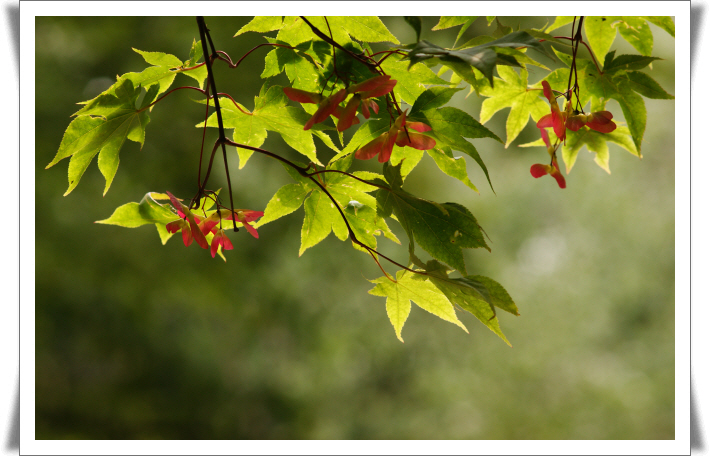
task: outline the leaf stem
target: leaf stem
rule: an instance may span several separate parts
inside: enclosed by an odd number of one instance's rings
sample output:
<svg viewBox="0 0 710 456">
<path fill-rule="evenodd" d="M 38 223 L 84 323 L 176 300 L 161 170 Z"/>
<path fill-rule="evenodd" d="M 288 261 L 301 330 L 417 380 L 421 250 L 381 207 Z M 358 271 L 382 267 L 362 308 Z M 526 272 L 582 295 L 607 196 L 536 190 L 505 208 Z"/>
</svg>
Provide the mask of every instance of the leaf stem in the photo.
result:
<svg viewBox="0 0 710 456">
<path fill-rule="evenodd" d="M 137 111 L 139 113 L 144 111 L 150 108 L 157 103 L 166 97 L 170 94 L 178 90 L 185 89 L 190 89 L 198 91 L 203 94 L 207 96 L 207 91 L 197 87 L 189 86 L 182 86 L 170 90 L 154 101 L 148 105 L 142 108 Z"/>
<path fill-rule="evenodd" d="M 324 173 L 336 173 L 343 174 L 364 183 L 378 188 L 386 190 L 391 190 L 384 186 L 379 185 L 357 177 L 350 173 L 338 170 L 328 169 L 323 170 L 307 174 L 307 177 Z"/>
</svg>

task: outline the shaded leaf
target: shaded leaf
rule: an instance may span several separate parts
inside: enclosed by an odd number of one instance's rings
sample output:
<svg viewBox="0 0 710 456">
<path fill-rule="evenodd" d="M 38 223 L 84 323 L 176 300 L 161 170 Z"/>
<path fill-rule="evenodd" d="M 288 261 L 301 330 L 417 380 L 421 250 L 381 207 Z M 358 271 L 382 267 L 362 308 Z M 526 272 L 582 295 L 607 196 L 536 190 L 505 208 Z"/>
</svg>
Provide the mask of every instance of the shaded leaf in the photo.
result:
<svg viewBox="0 0 710 456">
<path fill-rule="evenodd" d="M 435 138 L 439 146 L 448 146 L 455 150 L 465 153 L 470 156 L 479 164 L 492 188 L 487 168 L 474 146 L 464 138 L 492 138 L 502 142 L 497 136 L 465 112 L 453 107 L 445 107 L 436 109 L 431 109 L 411 117 L 411 121 L 421 121 L 431 126 L 433 130 L 426 133 Z"/>
<path fill-rule="evenodd" d="M 399 168 L 385 163 L 385 175 L 390 185 L 390 190 L 379 189 L 376 194 L 378 207 L 383 216 L 394 214 L 410 239 L 410 249 L 414 241 L 431 255 L 465 274 L 465 267 L 462 248 L 488 248 L 483 237 L 482 231 L 475 218 L 465 207 L 454 203 L 440 204 L 416 197 L 401 189 L 401 176 Z"/>
<path fill-rule="evenodd" d="M 416 34 L 416 41 L 420 40 L 422 24 L 421 23 L 421 18 L 417 16 L 404 16 L 404 20 L 413 28 Z"/>
<path fill-rule="evenodd" d="M 419 112 L 440 107 L 448 103 L 455 93 L 463 89 L 460 88 L 435 87 L 431 87 L 420 94 L 414 103 L 409 116 L 415 115 Z"/>
<path fill-rule="evenodd" d="M 604 72 L 611 72 L 635 70 L 640 70 L 646 67 L 655 60 L 660 60 L 660 58 L 637 55 L 632 55 L 624 54 L 615 57 L 609 65 L 604 67 Z"/>
<path fill-rule="evenodd" d="M 647 98 L 656 99 L 674 99 L 675 97 L 666 92 L 650 75 L 637 71 L 628 71 L 627 76 L 629 80 L 629 85 L 633 90 Z"/>
<path fill-rule="evenodd" d="M 507 345 L 512 346 L 501 330 L 498 319 L 493 307 L 499 307 L 513 314 L 518 316 L 517 307 L 503 287 L 491 279 L 481 276 L 467 276 L 460 278 L 450 278 L 440 269 L 432 269 L 437 262 L 431 260 L 427 265 L 427 271 L 430 275 L 427 279 L 436 286 L 447 298 L 451 302 L 472 314 L 481 322 L 502 339 Z"/>
</svg>

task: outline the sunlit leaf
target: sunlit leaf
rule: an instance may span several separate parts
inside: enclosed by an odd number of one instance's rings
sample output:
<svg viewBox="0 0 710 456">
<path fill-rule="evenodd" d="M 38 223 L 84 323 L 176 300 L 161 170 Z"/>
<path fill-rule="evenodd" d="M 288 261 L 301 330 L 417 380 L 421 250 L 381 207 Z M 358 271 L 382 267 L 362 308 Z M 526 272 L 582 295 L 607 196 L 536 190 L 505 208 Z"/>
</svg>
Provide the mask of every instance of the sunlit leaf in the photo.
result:
<svg viewBox="0 0 710 456">
<path fill-rule="evenodd" d="M 283 93 L 283 88 L 279 86 L 271 86 L 263 96 L 255 97 L 255 110 L 251 113 L 246 113 L 236 107 L 230 99 L 220 98 L 220 102 L 224 127 L 228 129 L 234 129 L 235 142 L 249 145 L 255 147 L 260 147 L 267 136 L 267 130 L 279 133 L 286 143 L 315 163 L 320 164 L 318 159 L 312 133 L 302 129 L 310 116 L 299 108 L 287 106 L 288 99 Z M 207 127 L 218 127 L 216 112 L 208 118 Z M 251 153 L 247 153 L 240 166 L 242 168 Z M 202 128 L 205 124 L 201 122 L 195 126 Z"/>
<path fill-rule="evenodd" d="M 126 139 L 143 144 L 145 136 L 145 128 L 149 120 L 147 111 L 140 111 L 134 107 L 141 91 L 139 87 L 134 89 L 131 80 L 124 80 L 121 86 L 115 89 L 113 94 L 104 94 L 85 106 L 85 113 L 102 116 L 96 117 L 81 115 L 71 122 L 65 133 L 56 156 L 47 166 L 48 168 L 65 158 L 71 156 L 68 173 L 69 187 L 66 192 L 65 197 L 75 188 L 94 157 L 99 153 L 99 167 L 106 180 L 104 194 L 108 191 L 119 164 L 118 154 Z"/>
<path fill-rule="evenodd" d="M 499 67 L 498 71 L 503 79 L 498 81 L 493 88 L 483 88 L 481 94 L 487 97 L 481 107 L 480 119 L 482 123 L 486 123 L 496 112 L 507 107 L 511 108 L 506 121 L 506 131 L 507 139 L 505 144 L 507 148 L 524 128 L 531 117 L 535 121 L 539 120 L 542 116 L 550 112 L 550 107 L 541 97 L 542 92 L 538 90 L 532 90 L 528 88 L 528 72 L 523 68 L 518 76 L 514 69 L 506 67 Z"/>
<path fill-rule="evenodd" d="M 402 270 L 397 273 L 396 283 L 386 277 L 382 277 L 369 281 L 377 285 L 368 292 L 376 296 L 387 297 L 386 306 L 388 315 L 394 327 L 398 339 L 402 342 L 401 330 L 410 312 L 411 305 L 410 300 L 423 309 L 445 320 L 455 324 L 468 332 L 466 328 L 457 317 L 453 306 L 442 292 L 429 281 L 413 280 L 411 272 Z"/>
</svg>

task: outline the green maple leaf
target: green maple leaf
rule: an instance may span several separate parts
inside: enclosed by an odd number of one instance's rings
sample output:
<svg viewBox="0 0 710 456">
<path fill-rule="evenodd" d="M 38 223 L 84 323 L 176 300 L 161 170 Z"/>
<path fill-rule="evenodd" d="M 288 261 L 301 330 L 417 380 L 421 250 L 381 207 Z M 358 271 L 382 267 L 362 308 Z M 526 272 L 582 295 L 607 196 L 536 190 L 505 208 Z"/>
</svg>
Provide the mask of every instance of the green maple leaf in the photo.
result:
<svg viewBox="0 0 710 456">
<path fill-rule="evenodd" d="M 332 28 L 341 28 L 354 40 L 371 43 L 376 42 L 390 42 L 396 44 L 400 44 L 397 39 L 377 16 L 334 16 L 327 18 Z M 324 24 L 326 31 L 328 26 Z"/>
<path fill-rule="evenodd" d="M 617 34 L 617 29 L 612 25 L 614 21 L 613 16 L 595 17 L 590 16 L 585 18 L 584 23 L 584 28 L 587 38 L 587 42 L 592 49 L 598 61 L 602 61 L 609 50 Z"/>
<path fill-rule="evenodd" d="M 71 122 L 65 132 L 56 156 L 45 168 L 51 167 L 63 159 L 71 156 L 68 172 L 69 187 L 65 193 L 65 197 L 75 188 L 94 157 L 99 154 L 98 162 L 99 168 L 106 180 L 105 195 L 110 186 L 119 164 L 119 152 L 126 139 L 143 144 L 145 137 L 145 128 L 149 121 L 148 111 L 144 109 L 157 94 L 157 89 L 152 89 L 143 101 L 143 108 L 137 109 L 135 105 L 140 94 L 140 88 L 135 88 L 130 80 L 124 79 L 120 86 L 116 87 L 109 93 L 105 93 L 96 98 L 77 113 L 78 117 Z"/>
<path fill-rule="evenodd" d="M 285 71 L 287 76 L 291 82 L 291 86 L 297 89 L 314 92 L 320 91 L 321 81 L 326 82 L 322 75 L 323 71 L 323 63 L 319 58 L 319 52 L 314 52 L 311 47 L 321 48 L 325 47 L 329 49 L 326 43 L 322 42 L 318 42 L 318 46 L 314 43 L 309 42 L 300 44 L 294 49 L 278 47 L 268 53 L 265 60 L 265 67 L 260 78 L 267 78 L 275 76 Z M 278 44 L 287 44 L 273 39 L 268 39 L 270 42 Z M 325 60 L 329 63 L 329 58 Z"/>
<path fill-rule="evenodd" d="M 484 125 L 497 112 L 505 108 L 511 107 L 506 123 L 506 131 L 507 139 L 505 145 L 506 149 L 520 133 L 526 125 L 530 117 L 537 121 L 544 115 L 550 113 L 550 106 L 540 96 L 542 92 L 537 90 L 529 90 L 528 85 L 528 73 L 525 68 L 521 68 L 519 76 L 511 67 L 498 66 L 498 72 L 502 79 L 495 83 L 494 88 L 486 87 L 481 90 L 481 95 L 488 97 L 483 101 L 480 116 L 481 121 Z"/>
<path fill-rule="evenodd" d="M 301 231 L 301 245 L 299 251 L 299 257 L 309 248 L 314 246 L 323 240 L 333 231 L 340 240 L 345 240 L 348 235 L 347 228 L 334 202 L 323 191 L 313 191 L 304 202 L 305 216 Z"/>
<path fill-rule="evenodd" d="M 234 36 L 235 37 L 247 32 L 251 31 L 263 33 L 281 29 L 283 22 L 283 16 L 257 16 L 241 28 Z"/>
<path fill-rule="evenodd" d="M 440 204 L 417 197 L 403 190 L 400 166 L 391 166 L 386 162 L 384 169 L 389 189 L 379 189 L 376 194 L 378 210 L 382 216 L 394 215 L 407 234 L 410 241 L 410 251 L 413 252 L 415 242 L 435 258 L 451 266 L 465 274 L 466 272 L 462 249 L 467 248 L 483 248 L 490 250 L 485 242 L 482 231 L 475 218 L 465 207 L 455 203 L 446 203 Z"/>
<path fill-rule="evenodd" d="M 133 50 L 141 55 L 147 63 L 153 65 L 142 72 L 143 78 L 139 81 L 143 87 L 147 87 L 153 84 L 157 83 L 161 86 L 159 93 L 163 93 L 169 88 L 177 74 L 173 69 L 180 68 L 183 63 L 180 59 L 173 55 L 160 52 L 146 52 L 133 48 Z M 135 85 L 138 81 L 134 79 Z"/>
<path fill-rule="evenodd" d="M 402 165 L 400 170 L 403 181 L 407 177 L 412 170 L 418 165 L 423 157 L 424 151 L 419 150 L 409 147 L 400 147 L 395 145 L 389 161 L 389 164 L 393 166 Z"/>
<path fill-rule="evenodd" d="M 255 99 L 255 108 L 251 113 L 240 104 L 238 109 L 231 100 L 226 98 L 220 98 L 220 104 L 224 127 L 228 129 L 234 129 L 234 142 L 260 148 L 266 138 L 269 131 L 278 132 L 287 144 L 307 157 L 314 163 L 321 164 L 316 155 L 316 151 L 312 132 L 302 130 L 310 116 L 299 108 L 287 106 L 288 100 L 280 86 L 272 86 Z M 249 150 L 239 149 L 240 162 L 241 169 L 253 152 Z M 207 127 L 218 127 L 216 112 L 208 118 Z M 204 121 L 195 126 L 201 129 L 204 125 Z"/>
<path fill-rule="evenodd" d="M 402 99 L 408 104 L 413 105 L 419 96 L 427 90 L 427 85 L 435 84 L 442 85 L 448 85 L 448 82 L 440 78 L 429 68 L 423 64 L 415 64 L 410 67 L 408 62 L 404 60 L 398 60 L 391 56 L 380 65 L 385 73 L 390 75 L 392 79 L 397 81 L 393 91 L 397 100 Z"/>
<path fill-rule="evenodd" d="M 436 26 L 432 28 L 433 31 L 446 29 L 460 25 L 462 25 L 461 29 L 460 29 L 456 38 L 455 43 L 462 37 L 464 33 L 476 20 L 479 16 L 441 16 L 439 21 Z"/>
<path fill-rule="evenodd" d="M 349 224 L 359 241 L 372 248 L 376 248 L 376 241 L 374 235 L 382 233 L 391 240 L 400 243 L 389 229 L 381 216 L 376 213 L 376 199 L 367 193 L 376 190 L 373 186 L 363 183 L 343 174 L 329 173 L 322 174 L 324 187 L 335 200 L 335 202 L 319 187 L 311 181 L 307 184 L 312 187 L 312 193 L 304 203 L 305 215 L 301 233 L 301 246 L 299 250 L 299 257 L 307 249 L 317 244 L 326 238 L 332 231 L 339 240 L 347 240 L 349 233 L 338 207 L 342 210 Z M 373 173 L 366 173 L 367 178 Z"/>
<path fill-rule="evenodd" d="M 441 16 L 438 22 L 431 30 L 435 31 L 437 30 L 441 30 L 465 24 L 466 23 L 477 18 L 477 16 Z"/>
<path fill-rule="evenodd" d="M 459 91 L 463 88 L 435 87 L 431 87 L 420 94 L 412 106 L 410 116 L 415 115 L 418 113 L 443 106 L 450 101 L 450 99 Z"/>
<path fill-rule="evenodd" d="M 291 213 L 301 207 L 301 206 L 312 189 L 308 186 L 298 183 L 288 184 L 282 187 L 276 192 L 267 205 L 264 211 L 264 216 L 257 222 L 253 226 L 257 228 Z"/>
<path fill-rule="evenodd" d="M 468 332 L 466 328 L 458 318 L 453 306 L 442 292 L 431 282 L 424 280 L 414 280 L 412 272 L 402 270 L 397 272 L 395 283 L 387 277 L 382 277 L 369 281 L 377 285 L 368 292 L 372 295 L 386 297 L 386 308 L 388 316 L 393 325 L 398 339 L 403 342 L 401 331 L 411 309 L 411 300 L 423 309 L 445 320 L 455 324 Z"/>
<path fill-rule="evenodd" d="M 574 16 L 557 16 L 554 22 L 548 26 L 545 30 L 546 34 L 561 27 L 565 25 L 573 23 Z"/>
<path fill-rule="evenodd" d="M 628 78 L 630 87 L 636 92 L 647 98 L 656 99 L 674 99 L 675 97 L 664 90 L 652 77 L 645 73 L 638 71 L 629 71 L 625 74 Z"/>
</svg>

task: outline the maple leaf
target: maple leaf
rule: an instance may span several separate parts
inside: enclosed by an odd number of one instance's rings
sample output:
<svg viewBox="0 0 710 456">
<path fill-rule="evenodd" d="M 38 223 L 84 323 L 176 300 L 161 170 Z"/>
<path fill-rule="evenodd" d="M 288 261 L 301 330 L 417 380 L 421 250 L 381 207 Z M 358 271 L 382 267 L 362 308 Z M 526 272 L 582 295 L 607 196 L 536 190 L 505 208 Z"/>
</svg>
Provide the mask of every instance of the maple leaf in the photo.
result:
<svg viewBox="0 0 710 456">
<path fill-rule="evenodd" d="M 467 248 L 484 248 L 490 251 L 484 239 L 482 229 L 471 212 L 463 206 L 455 203 L 445 203 L 441 204 L 416 197 L 402 189 L 401 164 L 395 167 L 385 163 L 384 175 L 388 182 L 378 181 L 390 188 L 378 190 L 376 195 L 379 213 L 384 216 L 394 215 L 409 237 L 410 243 L 410 251 L 414 251 L 414 242 L 435 258 L 442 261 L 465 274 L 466 272 L 462 249 Z"/>
<path fill-rule="evenodd" d="M 149 121 L 148 111 L 142 109 L 150 103 L 157 94 L 157 85 L 145 98 L 141 110 L 134 107 L 141 92 L 141 88 L 134 88 L 132 80 L 124 79 L 119 86 L 115 85 L 88 104 L 77 113 L 78 117 L 71 122 L 65 132 L 56 156 L 45 168 L 51 167 L 66 157 L 71 157 L 68 172 L 69 187 L 64 195 L 68 195 L 75 188 L 94 157 L 99 154 L 98 165 L 106 181 L 104 196 L 108 190 L 119 166 L 119 152 L 126 139 L 143 144 L 145 137 L 145 129 Z"/>
<path fill-rule="evenodd" d="M 309 120 L 311 116 L 301 109 L 287 105 L 288 99 L 280 86 L 276 85 L 262 88 L 262 93 L 255 100 L 255 109 L 251 112 L 242 106 L 237 107 L 230 99 L 220 98 L 223 122 L 225 129 L 234 129 L 233 137 L 235 142 L 255 147 L 260 147 L 267 137 L 269 130 L 278 133 L 288 145 L 307 157 L 312 162 L 322 165 L 316 154 L 316 149 L 313 139 L 314 133 L 303 130 L 304 126 Z M 254 151 L 239 149 L 240 163 L 241 169 Z M 218 127 L 216 113 L 212 113 L 207 122 L 207 127 Z M 326 143 L 323 132 L 318 132 L 314 134 Z M 195 126 L 201 129 L 204 125 L 204 121 Z"/>
<path fill-rule="evenodd" d="M 541 91 L 528 89 L 528 73 L 526 69 L 522 68 L 519 76 L 511 67 L 498 67 L 498 73 L 503 79 L 498 80 L 494 87 L 485 87 L 481 89 L 481 95 L 488 97 L 482 103 L 480 115 L 481 123 L 485 124 L 499 110 L 511 107 L 506 123 L 506 140 L 505 145 L 506 149 L 520 133 L 527 124 L 531 116 L 535 122 L 549 112 L 549 107 L 540 97 Z"/>
<path fill-rule="evenodd" d="M 445 320 L 455 324 L 468 333 L 466 328 L 457 317 L 454 307 L 442 292 L 432 282 L 421 280 L 414 280 L 412 272 L 402 270 L 397 272 L 395 283 L 388 276 L 369 281 L 377 285 L 368 292 L 372 295 L 386 297 L 386 308 L 388 316 L 393 325 L 398 339 L 403 342 L 401 331 L 411 309 L 411 300 L 423 309 Z"/>
</svg>

